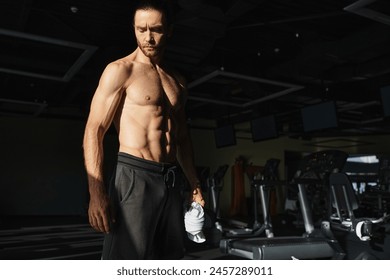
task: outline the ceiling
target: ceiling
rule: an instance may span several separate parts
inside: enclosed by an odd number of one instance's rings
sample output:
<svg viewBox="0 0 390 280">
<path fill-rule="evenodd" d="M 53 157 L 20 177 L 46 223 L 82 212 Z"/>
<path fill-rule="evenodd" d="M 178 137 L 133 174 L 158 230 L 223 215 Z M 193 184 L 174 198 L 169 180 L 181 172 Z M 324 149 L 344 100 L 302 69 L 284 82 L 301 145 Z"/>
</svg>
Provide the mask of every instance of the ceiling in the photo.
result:
<svg viewBox="0 0 390 280">
<path fill-rule="evenodd" d="M 274 115 L 279 134 L 294 137 L 309 136 L 336 136 L 388 134 L 390 130 L 388 119 L 383 113 L 383 104 L 380 93 L 381 88 L 390 85 L 390 0 L 222 0 L 175 0 L 177 13 L 174 33 L 166 53 L 166 60 L 175 66 L 187 78 L 190 96 L 187 106 L 189 125 L 198 126 L 198 120 L 214 120 L 216 125 L 243 123 L 258 117 Z M 25 116 L 84 120 L 87 116 L 91 99 L 101 73 L 106 64 L 131 52 L 136 47 L 131 25 L 131 20 L 133 1 L 119 0 L 1 0 L 0 5 L 0 116 Z M 337 107 L 338 127 L 310 133 L 303 131 L 301 108 L 326 101 L 334 101 Z"/>
</svg>

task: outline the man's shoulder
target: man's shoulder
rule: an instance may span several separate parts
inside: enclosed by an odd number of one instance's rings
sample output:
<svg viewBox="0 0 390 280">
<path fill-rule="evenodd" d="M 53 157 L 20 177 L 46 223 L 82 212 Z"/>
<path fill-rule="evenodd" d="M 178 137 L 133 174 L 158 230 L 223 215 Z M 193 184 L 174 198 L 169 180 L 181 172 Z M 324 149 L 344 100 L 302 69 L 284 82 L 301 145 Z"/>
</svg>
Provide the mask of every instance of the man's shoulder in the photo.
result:
<svg viewBox="0 0 390 280">
<path fill-rule="evenodd" d="M 125 57 L 111 62 L 106 66 L 101 78 L 101 83 L 117 88 L 120 87 L 126 87 L 128 84 L 132 75 L 133 70 L 133 62 Z"/>
<path fill-rule="evenodd" d="M 135 61 L 128 57 L 124 57 L 111 62 L 106 66 L 106 70 L 111 72 L 126 72 L 130 71 L 133 68 L 134 62 Z"/>
</svg>

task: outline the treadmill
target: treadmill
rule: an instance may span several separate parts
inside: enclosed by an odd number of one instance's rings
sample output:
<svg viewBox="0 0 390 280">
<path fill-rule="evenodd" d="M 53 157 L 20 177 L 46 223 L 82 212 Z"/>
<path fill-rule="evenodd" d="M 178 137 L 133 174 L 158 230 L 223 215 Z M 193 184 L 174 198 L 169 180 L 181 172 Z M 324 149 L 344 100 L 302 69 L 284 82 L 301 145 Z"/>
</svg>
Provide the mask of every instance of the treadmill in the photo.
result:
<svg viewBox="0 0 390 280">
<path fill-rule="evenodd" d="M 334 237 L 331 231 L 329 221 L 325 220 L 321 222 L 321 226 L 318 230 L 314 226 L 307 193 L 307 186 L 314 184 L 323 184 L 328 178 L 330 173 L 339 172 L 345 164 L 348 154 L 337 150 L 327 150 L 310 154 L 303 158 L 295 175 L 292 183 L 297 185 L 298 193 L 298 200 L 300 204 L 305 231 L 301 236 L 287 236 L 267 238 L 225 238 L 220 241 L 220 248 L 221 252 L 228 255 L 232 255 L 247 259 L 266 260 L 313 259 L 340 259 L 344 258 L 345 254 L 338 242 Z"/>
<path fill-rule="evenodd" d="M 225 237 L 237 237 L 241 238 L 260 237 L 264 233 L 266 237 L 274 237 L 269 207 L 270 191 L 276 186 L 285 184 L 285 182 L 278 179 L 278 167 L 281 160 L 272 158 L 267 160 L 261 173 L 261 174 L 253 174 L 247 171 L 247 175 L 251 182 L 251 187 L 253 203 L 253 213 L 254 219 L 252 227 L 236 228 L 231 229 L 227 228 L 225 230 Z M 258 215 L 258 204 L 259 200 L 258 197 L 260 197 L 261 206 L 263 219 L 263 223 L 261 223 Z M 262 177 L 257 178 L 260 175 Z"/>
</svg>

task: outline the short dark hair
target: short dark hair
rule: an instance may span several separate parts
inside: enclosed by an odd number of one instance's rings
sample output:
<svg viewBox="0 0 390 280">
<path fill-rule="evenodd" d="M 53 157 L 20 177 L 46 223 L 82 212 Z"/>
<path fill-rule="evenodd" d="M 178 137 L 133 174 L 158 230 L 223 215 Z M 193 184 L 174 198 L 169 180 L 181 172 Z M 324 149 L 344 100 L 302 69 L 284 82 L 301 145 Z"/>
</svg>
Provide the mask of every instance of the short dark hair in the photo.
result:
<svg viewBox="0 0 390 280">
<path fill-rule="evenodd" d="M 174 20 L 174 10 L 173 5 L 170 0 L 138 0 L 136 4 L 135 4 L 133 16 L 133 23 L 135 14 L 138 10 L 144 10 L 153 9 L 159 11 L 163 14 L 164 14 L 165 19 L 168 26 L 173 24 Z"/>
</svg>

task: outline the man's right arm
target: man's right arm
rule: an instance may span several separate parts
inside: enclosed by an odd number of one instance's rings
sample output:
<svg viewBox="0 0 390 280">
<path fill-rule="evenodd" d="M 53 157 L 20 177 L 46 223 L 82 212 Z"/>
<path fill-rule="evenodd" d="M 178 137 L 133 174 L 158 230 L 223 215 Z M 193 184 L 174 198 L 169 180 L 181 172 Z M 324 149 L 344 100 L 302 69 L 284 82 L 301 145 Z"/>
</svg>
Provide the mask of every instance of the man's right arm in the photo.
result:
<svg viewBox="0 0 390 280">
<path fill-rule="evenodd" d="M 109 219 L 113 219 L 105 186 L 103 176 L 103 161 L 104 157 L 103 150 L 103 142 L 104 136 L 111 124 L 122 98 L 126 81 L 129 74 L 129 70 L 124 65 L 116 63 L 112 63 L 107 66 L 102 75 L 92 101 L 89 115 L 85 130 L 83 143 L 85 166 L 87 172 L 90 198 L 88 213 L 90 225 L 96 230 L 107 233 L 109 232 Z"/>
</svg>

